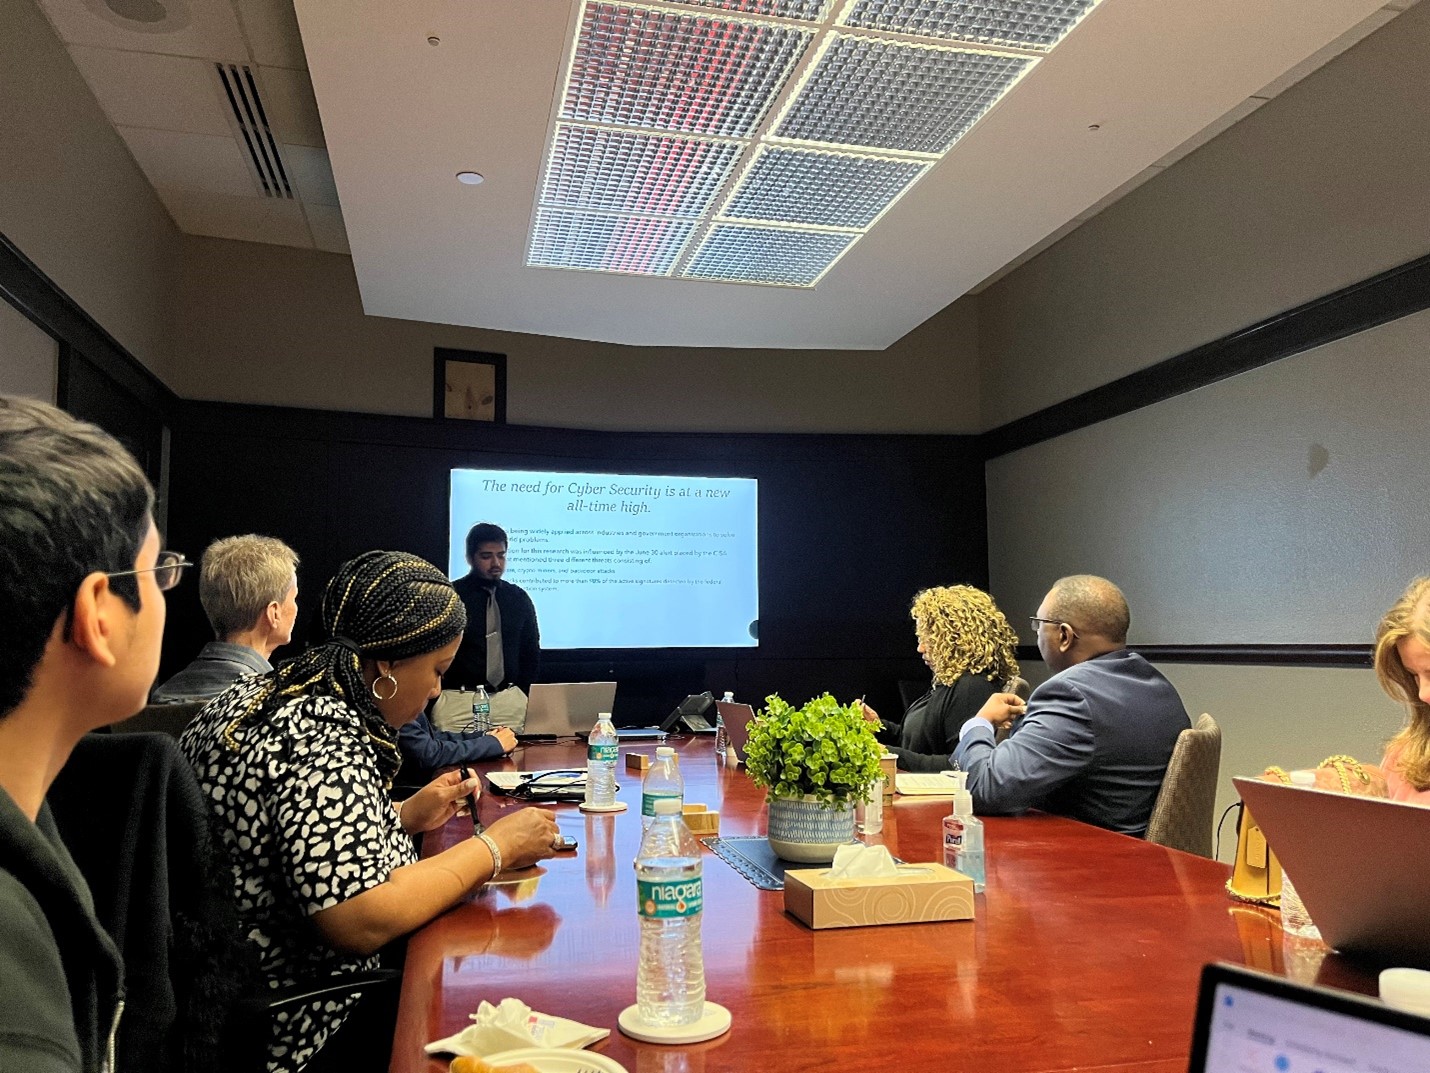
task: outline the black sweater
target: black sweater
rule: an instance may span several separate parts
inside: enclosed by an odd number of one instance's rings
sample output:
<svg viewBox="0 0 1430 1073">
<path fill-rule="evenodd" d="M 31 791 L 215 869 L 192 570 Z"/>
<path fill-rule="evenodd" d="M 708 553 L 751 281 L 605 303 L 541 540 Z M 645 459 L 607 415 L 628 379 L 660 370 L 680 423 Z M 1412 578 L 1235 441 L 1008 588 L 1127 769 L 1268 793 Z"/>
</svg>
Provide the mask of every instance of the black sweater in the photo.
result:
<svg viewBox="0 0 1430 1073">
<path fill-rule="evenodd" d="M 889 749 L 898 757 L 898 768 L 914 772 L 938 772 L 952 768 L 951 755 L 957 746 L 959 730 L 967 720 L 975 715 L 991 695 L 1001 687 L 981 676 L 963 674 L 950 686 L 935 682 L 931 690 L 911 704 L 897 730 L 899 744 Z"/>
</svg>

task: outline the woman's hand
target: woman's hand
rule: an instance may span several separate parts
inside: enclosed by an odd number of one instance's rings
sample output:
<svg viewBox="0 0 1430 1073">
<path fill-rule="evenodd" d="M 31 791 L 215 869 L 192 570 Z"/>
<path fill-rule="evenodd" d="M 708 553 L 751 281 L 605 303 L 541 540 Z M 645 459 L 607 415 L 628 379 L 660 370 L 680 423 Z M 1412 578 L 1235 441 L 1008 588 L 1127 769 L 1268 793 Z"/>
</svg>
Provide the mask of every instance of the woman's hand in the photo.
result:
<svg viewBox="0 0 1430 1073">
<path fill-rule="evenodd" d="M 452 770 L 438 777 L 400 804 L 399 813 L 404 828 L 410 835 L 438 828 L 467 807 L 468 794 L 480 794 L 480 779 L 477 775 L 464 780 L 459 770 Z"/>
<path fill-rule="evenodd" d="M 490 735 L 496 739 L 500 744 L 504 755 L 510 753 L 515 747 L 517 743 L 517 739 L 515 733 L 509 727 L 501 726 L 490 732 Z"/>
<path fill-rule="evenodd" d="M 868 705 L 861 699 L 858 703 L 862 709 L 862 713 L 865 720 L 874 724 L 880 724 L 881 720 L 877 712 Z"/>
<path fill-rule="evenodd" d="M 544 809 L 529 807 L 503 817 L 489 826 L 485 831 L 498 845 L 501 851 L 503 873 L 523 868 L 555 854 L 553 843 L 559 832 L 554 813 Z"/>
<path fill-rule="evenodd" d="M 1026 712 L 1026 704 L 1023 699 L 1012 693 L 1000 692 L 992 695 L 977 713 L 977 717 L 984 719 L 998 728 L 1008 726 L 1012 721 Z"/>
</svg>

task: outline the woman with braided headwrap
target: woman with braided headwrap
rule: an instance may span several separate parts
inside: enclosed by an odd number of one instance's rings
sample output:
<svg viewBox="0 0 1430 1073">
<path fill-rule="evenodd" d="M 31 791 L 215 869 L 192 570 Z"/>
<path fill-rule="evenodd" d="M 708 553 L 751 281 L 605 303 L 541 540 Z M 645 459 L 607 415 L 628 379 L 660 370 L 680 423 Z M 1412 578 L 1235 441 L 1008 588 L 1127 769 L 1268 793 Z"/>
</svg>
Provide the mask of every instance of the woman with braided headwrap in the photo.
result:
<svg viewBox="0 0 1430 1073">
<path fill-rule="evenodd" d="M 916 595 L 911 610 L 920 655 L 935 677 L 931 689 L 910 706 L 900 725 L 881 720 L 881 736 L 897 743 L 889 749 L 897 756 L 899 768 L 916 772 L 936 772 L 949 769 L 960 729 L 1004 683 L 1020 675 L 1015 653 L 1018 638 L 990 596 L 972 586 L 930 587 Z M 865 706 L 866 714 L 877 720 L 877 713 Z"/>
<path fill-rule="evenodd" d="M 322 595 L 321 621 L 327 640 L 265 675 L 244 677 L 207 705 L 179 739 L 216 814 L 231 859 L 238 912 L 270 987 L 377 967 L 379 948 L 424 924 L 504 869 L 520 868 L 552 854 L 557 828 L 550 811 L 527 808 L 493 823 L 486 832 L 419 863 L 411 836 L 440 826 L 455 815 L 478 783 L 449 772 L 395 807 L 387 794 L 400 763 L 396 733 L 436 696 L 466 627 L 465 608 L 445 576 L 428 562 L 404 553 L 374 551 L 343 564 Z M 342 1024 L 355 1000 L 340 997 L 277 1013 L 269 1048 L 269 1071 L 303 1070 Z"/>
</svg>

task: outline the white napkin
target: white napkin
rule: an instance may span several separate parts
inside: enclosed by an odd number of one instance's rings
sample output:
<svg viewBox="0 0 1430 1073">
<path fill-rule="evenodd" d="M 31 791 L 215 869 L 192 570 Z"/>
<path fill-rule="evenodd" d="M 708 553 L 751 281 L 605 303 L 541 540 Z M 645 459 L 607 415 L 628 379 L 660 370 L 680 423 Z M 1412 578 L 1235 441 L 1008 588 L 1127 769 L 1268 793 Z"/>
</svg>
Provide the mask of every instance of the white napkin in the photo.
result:
<svg viewBox="0 0 1430 1073">
<path fill-rule="evenodd" d="M 898 876 L 898 868 L 886 847 L 882 845 L 849 844 L 838 846 L 830 872 L 830 879 L 849 879 Z"/>
<path fill-rule="evenodd" d="M 480 1057 L 515 1049 L 535 1047 L 581 1049 L 610 1035 L 610 1029 L 599 1029 L 574 1021 L 536 1012 L 516 998 L 508 997 L 495 1006 L 486 1001 L 481 1002 L 477 1013 L 469 1016 L 475 1023 L 456 1035 L 427 1044 L 424 1050 L 429 1054 L 450 1054 Z"/>
</svg>

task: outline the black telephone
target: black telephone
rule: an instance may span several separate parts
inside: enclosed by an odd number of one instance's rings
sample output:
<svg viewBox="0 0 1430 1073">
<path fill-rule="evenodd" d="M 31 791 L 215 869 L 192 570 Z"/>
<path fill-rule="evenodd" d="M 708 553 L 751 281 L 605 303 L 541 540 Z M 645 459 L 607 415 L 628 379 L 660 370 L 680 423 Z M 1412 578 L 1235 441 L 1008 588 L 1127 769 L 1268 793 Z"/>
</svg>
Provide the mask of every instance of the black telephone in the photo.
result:
<svg viewBox="0 0 1430 1073">
<path fill-rule="evenodd" d="M 707 691 L 703 693 L 688 696 L 660 723 L 660 729 L 667 733 L 672 732 L 678 724 L 688 732 L 697 733 L 709 733 L 714 731 L 715 700 L 711 692 Z"/>
</svg>

